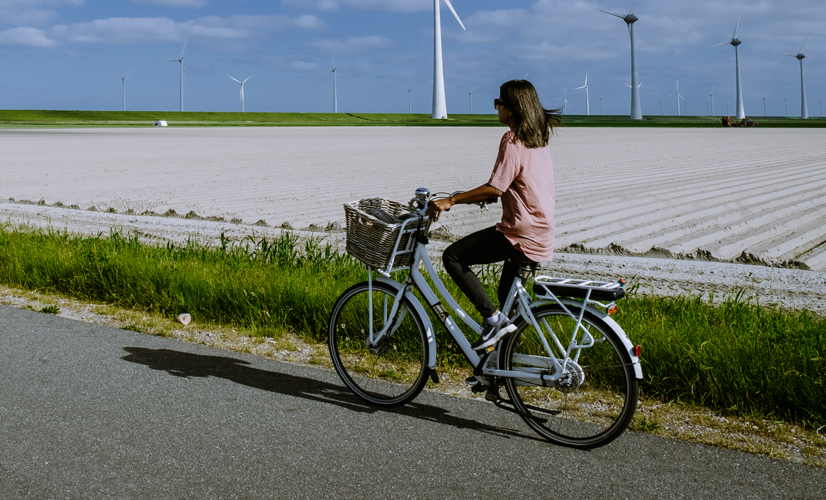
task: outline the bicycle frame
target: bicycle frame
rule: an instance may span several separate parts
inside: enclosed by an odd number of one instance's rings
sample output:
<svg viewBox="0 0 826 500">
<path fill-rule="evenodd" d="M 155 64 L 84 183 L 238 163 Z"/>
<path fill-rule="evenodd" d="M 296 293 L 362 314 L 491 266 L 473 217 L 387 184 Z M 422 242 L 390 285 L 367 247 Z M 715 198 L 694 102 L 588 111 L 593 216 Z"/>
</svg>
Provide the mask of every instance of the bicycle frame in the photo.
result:
<svg viewBox="0 0 826 500">
<path fill-rule="evenodd" d="M 448 291 L 438 275 L 428 255 L 425 242 L 416 240 L 413 261 L 409 267 L 407 283 L 403 284 L 389 278 L 389 273 L 380 272 L 384 277 L 377 279 L 394 287 L 398 291 L 388 312 L 386 299 L 382 307 L 385 328 L 378 332 L 373 332 L 372 321 L 374 311 L 371 292 L 369 303 L 371 321 L 368 341 L 371 346 L 377 345 L 386 336 L 391 335 L 400 324 L 401 316 L 389 323 L 387 318 L 396 318 L 401 298 L 406 297 L 420 315 L 426 329 L 430 352 L 428 367 L 431 371 L 435 370 L 436 354 L 437 347 L 429 319 L 411 290 L 411 285 L 416 287 L 474 368 L 474 373 L 478 372 L 482 364 L 480 375 L 517 378 L 540 385 L 550 385 L 571 375 L 568 369 L 571 362 L 576 363 L 581 349 L 593 346 L 596 341 L 581 322 L 587 308 L 596 313 L 587 303 L 563 300 L 553 297 L 571 317 L 577 321 L 575 333 L 566 349 L 548 324 L 542 329 L 531 312 L 531 308 L 549 302 L 545 300 L 532 301 L 520 278 L 515 278 L 503 309 L 506 315 L 515 306 L 518 312 L 514 319 L 521 316 L 537 330 L 549 332 L 555 348 L 564 355 L 561 359 L 555 355 L 545 335 L 540 335 L 547 357 L 519 355 L 520 364 L 533 366 L 537 369 L 501 370 L 498 366 L 498 349 L 478 355 L 439 298 L 441 296 L 449 308 L 469 327 L 479 334 L 483 329 L 458 304 Z M 421 264 L 434 284 L 439 295 L 429 286 L 420 270 Z M 580 307 L 580 315 L 574 315 L 566 305 Z M 576 342 L 580 331 L 584 332 L 582 342 Z M 372 288 L 372 269 L 370 279 Z"/>
</svg>

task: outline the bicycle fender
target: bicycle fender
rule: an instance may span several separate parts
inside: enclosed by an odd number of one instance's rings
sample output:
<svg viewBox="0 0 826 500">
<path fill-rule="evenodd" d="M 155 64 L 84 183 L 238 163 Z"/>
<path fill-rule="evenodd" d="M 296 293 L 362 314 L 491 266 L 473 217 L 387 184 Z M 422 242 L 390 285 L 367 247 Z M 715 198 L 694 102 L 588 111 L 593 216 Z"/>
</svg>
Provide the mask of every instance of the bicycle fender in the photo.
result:
<svg viewBox="0 0 826 500">
<path fill-rule="evenodd" d="M 428 353 L 427 366 L 430 370 L 432 374 L 436 374 L 435 368 L 436 364 L 436 342 L 433 328 L 427 313 L 422 305 L 411 291 L 406 291 L 405 296 L 408 300 L 419 316 L 425 328 L 428 345 Z M 397 292 L 403 289 L 404 285 L 392 279 L 379 276 L 374 281 L 379 281 L 393 287 Z M 438 382 L 437 378 L 434 382 Z"/>
<path fill-rule="evenodd" d="M 636 349 L 622 328 L 604 311 L 598 309 L 590 305 L 586 305 L 585 310 L 604 322 L 617 336 L 623 344 L 631 360 L 634 367 L 635 377 L 639 380 L 643 380 L 643 374 L 639 358 L 635 354 Z M 583 308 L 583 303 L 579 301 L 571 299 L 564 298 L 559 300 L 564 304 L 579 309 Z M 556 305 L 557 303 L 552 300 L 541 299 L 535 301 L 530 304 L 531 308 L 546 305 Z"/>
</svg>

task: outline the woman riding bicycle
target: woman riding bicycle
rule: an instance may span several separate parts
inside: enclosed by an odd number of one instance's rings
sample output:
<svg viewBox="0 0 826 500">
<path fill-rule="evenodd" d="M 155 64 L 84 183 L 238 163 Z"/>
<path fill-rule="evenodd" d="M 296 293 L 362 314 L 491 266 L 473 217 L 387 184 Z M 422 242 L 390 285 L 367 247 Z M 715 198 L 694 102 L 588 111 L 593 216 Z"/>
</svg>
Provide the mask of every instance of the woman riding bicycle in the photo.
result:
<svg viewBox="0 0 826 500">
<path fill-rule="evenodd" d="M 498 292 L 500 307 L 505 300 L 521 263 L 550 261 L 553 255 L 554 235 L 554 191 L 553 168 L 549 146 L 550 135 L 560 123 L 558 111 L 544 109 L 533 85 L 525 80 L 512 80 L 500 86 L 500 97 L 493 102 L 500 122 L 511 128 L 501 139 L 498 155 L 489 182 L 469 191 L 433 201 L 426 212 L 436 221 L 442 213 L 456 204 L 478 203 L 501 197 L 503 213 L 501 221 L 494 226 L 471 234 L 450 245 L 443 254 L 443 265 L 448 273 L 485 319 L 481 338 L 471 346 L 476 350 L 487 348 L 516 329 L 494 304 L 470 266 L 504 261 Z"/>
</svg>

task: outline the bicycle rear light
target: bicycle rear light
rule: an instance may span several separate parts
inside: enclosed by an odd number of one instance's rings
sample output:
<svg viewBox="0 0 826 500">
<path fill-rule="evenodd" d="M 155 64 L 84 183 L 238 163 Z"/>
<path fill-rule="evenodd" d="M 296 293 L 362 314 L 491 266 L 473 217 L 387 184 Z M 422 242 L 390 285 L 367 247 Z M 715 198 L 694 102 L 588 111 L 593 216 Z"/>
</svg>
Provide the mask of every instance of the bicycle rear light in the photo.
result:
<svg viewBox="0 0 826 500">
<path fill-rule="evenodd" d="M 632 354 L 637 357 L 640 357 L 641 355 L 641 346 L 639 345 L 637 345 L 632 348 Z"/>
<path fill-rule="evenodd" d="M 616 304 L 612 304 L 607 307 L 607 312 L 609 316 L 613 315 L 614 314 L 618 311 L 618 306 L 617 308 Z"/>
</svg>

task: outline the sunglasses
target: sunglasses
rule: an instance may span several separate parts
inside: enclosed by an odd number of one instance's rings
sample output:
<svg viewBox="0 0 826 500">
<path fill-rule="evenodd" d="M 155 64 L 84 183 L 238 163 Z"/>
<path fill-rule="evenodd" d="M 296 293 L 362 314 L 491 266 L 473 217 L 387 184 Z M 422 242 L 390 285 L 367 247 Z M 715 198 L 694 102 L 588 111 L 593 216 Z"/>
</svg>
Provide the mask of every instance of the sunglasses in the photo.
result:
<svg viewBox="0 0 826 500">
<path fill-rule="evenodd" d="M 504 105 L 504 104 L 500 99 L 496 98 L 495 100 L 494 98 L 494 109 L 497 110 L 498 110 L 499 107 Z"/>
</svg>

